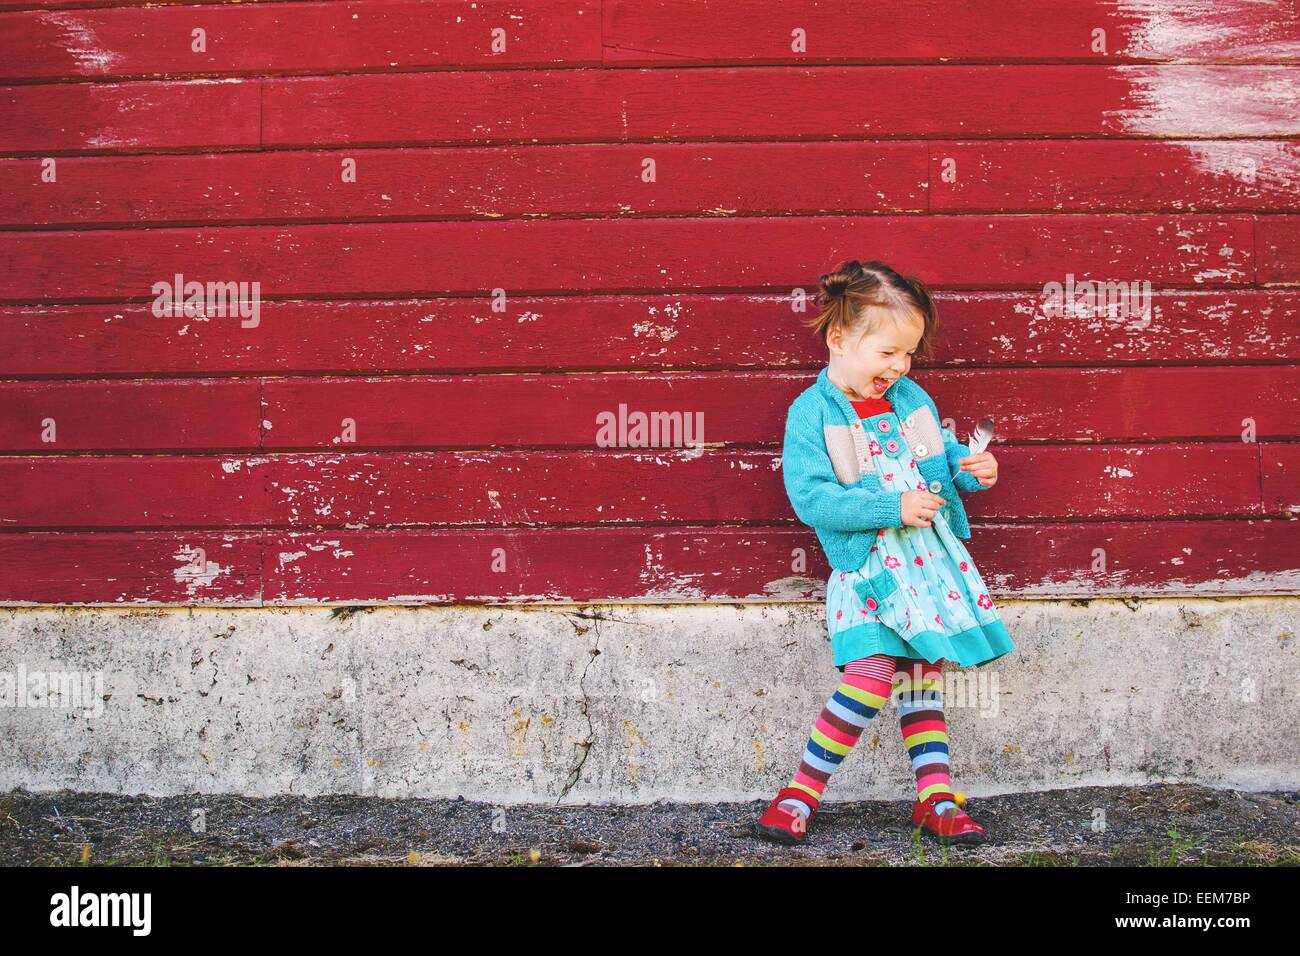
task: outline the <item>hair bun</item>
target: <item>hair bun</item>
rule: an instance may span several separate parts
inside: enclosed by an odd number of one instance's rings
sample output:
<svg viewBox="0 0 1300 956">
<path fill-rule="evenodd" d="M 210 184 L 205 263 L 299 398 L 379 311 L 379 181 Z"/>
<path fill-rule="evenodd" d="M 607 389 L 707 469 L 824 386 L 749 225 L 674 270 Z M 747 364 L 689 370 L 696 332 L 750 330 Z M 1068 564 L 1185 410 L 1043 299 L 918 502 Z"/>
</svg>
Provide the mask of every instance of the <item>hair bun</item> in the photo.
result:
<svg viewBox="0 0 1300 956">
<path fill-rule="evenodd" d="M 828 297 L 837 297 L 845 293 L 849 286 L 864 276 L 864 269 L 862 263 L 857 260 L 849 260 L 842 263 L 838 271 L 823 275 L 820 279 L 820 285 Z"/>
<path fill-rule="evenodd" d="M 828 297 L 837 297 L 843 294 L 854 280 L 853 276 L 845 272 L 835 272 L 823 275 L 820 279 L 820 286 Z"/>
</svg>

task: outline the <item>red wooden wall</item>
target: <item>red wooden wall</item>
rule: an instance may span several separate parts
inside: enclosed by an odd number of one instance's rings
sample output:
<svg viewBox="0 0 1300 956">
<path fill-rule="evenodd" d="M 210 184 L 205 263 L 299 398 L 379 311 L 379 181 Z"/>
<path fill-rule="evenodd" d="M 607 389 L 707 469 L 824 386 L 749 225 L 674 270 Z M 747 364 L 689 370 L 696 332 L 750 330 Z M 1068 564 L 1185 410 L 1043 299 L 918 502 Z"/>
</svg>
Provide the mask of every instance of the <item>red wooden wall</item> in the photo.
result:
<svg viewBox="0 0 1300 956">
<path fill-rule="evenodd" d="M 348 2 L 152 3 L 0 0 L 0 603 L 236 603 L 530 600 L 723 600 L 802 597 L 826 570 L 812 533 L 794 520 L 778 470 L 785 409 L 826 360 L 790 303 L 844 257 L 881 258 L 940 289 L 940 361 L 913 370 L 963 437 L 983 412 L 998 419 L 999 486 L 969 500 L 977 560 L 1003 594 L 1300 592 L 1300 24 L 1296 2 L 888 2 Z M 1067 277 L 1151 282 L 1156 309 L 1148 326 L 1044 315 L 1042 285 Z M 155 318 L 150 286 L 179 272 L 192 279 L 261 282 L 261 323 Z M 595 415 L 627 408 L 704 414 L 707 453 L 596 448 Z M 339 442 L 343 419 L 356 421 L 356 442 Z M 342 182 L 342 160 L 356 160 L 357 182 Z"/>
</svg>

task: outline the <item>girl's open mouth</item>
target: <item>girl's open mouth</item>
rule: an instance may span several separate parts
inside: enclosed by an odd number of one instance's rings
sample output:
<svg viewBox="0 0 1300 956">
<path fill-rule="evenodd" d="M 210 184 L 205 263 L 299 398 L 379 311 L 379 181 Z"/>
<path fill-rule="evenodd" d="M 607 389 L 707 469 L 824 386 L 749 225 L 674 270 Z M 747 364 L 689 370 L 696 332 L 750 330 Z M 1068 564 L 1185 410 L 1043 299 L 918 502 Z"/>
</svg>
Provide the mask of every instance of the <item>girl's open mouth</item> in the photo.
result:
<svg viewBox="0 0 1300 956">
<path fill-rule="evenodd" d="M 875 391 L 885 391 L 893 383 L 877 377 L 873 379 L 873 387 Z"/>
</svg>

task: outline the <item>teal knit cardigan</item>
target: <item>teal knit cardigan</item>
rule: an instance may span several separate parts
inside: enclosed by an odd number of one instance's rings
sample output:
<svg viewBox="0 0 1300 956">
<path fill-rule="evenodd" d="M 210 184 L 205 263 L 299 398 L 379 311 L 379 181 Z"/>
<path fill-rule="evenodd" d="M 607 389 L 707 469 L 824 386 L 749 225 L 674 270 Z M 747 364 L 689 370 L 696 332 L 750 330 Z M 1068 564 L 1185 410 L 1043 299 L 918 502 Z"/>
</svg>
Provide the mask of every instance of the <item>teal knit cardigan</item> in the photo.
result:
<svg viewBox="0 0 1300 956">
<path fill-rule="evenodd" d="M 868 459 L 861 454 L 868 436 L 847 396 L 831 383 L 824 367 L 814 383 L 796 397 L 787 413 L 781 468 L 785 487 L 798 519 L 815 530 L 833 570 L 854 571 L 863 565 L 880 528 L 901 526 L 901 492 L 883 489 Z M 959 442 L 950 430 L 940 428 L 937 408 L 928 394 L 907 376 L 900 376 L 883 395 L 893 406 L 891 421 L 900 437 L 907 440 L 929 489 L 947 501 L 941 510 L 958 538 L 969 538 L 971 533 L 963 503 L 957 491 L 972 492 L 986 490 L 973 475 L 960 469 L 958 460 L 971 454 L 968 446 Z M 944 454 L 923 445 L 925 431 L 942 433 Z"/>
</svg>

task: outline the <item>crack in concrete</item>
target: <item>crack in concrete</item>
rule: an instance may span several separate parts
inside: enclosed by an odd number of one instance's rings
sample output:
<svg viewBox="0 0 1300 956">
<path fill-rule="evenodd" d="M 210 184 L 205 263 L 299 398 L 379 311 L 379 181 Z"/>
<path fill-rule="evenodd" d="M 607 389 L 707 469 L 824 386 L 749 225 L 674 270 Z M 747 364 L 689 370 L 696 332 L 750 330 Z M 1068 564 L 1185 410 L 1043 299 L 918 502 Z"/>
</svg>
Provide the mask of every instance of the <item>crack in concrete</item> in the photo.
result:
<svg viewBox="0 0 1300 956">
<path fill-rule="evenodd" d="M 555 802 L 557 807 L 579 781 L 581 771 L 597 738 L 588 708 L 589 700 L 584 683 L 589 669 L 593 661 L 602 653 L 599 648 L 600 633 L 598 624 L 605 619 L 599 614 L 578 613 L 573 615 L 593 622 L 595 634 L 595 647 L 589 649 L 589 659 L 579 680 L 579 687 L 582 694 L 581 710 L 588 726 L 588 739 L 577 741 L 574 746 L 582 752 L 576 766 L 570 772 L 569 777 Z M 575 629 L 581 632 L 586 632 L 574 624 Z"/>
</svg>

